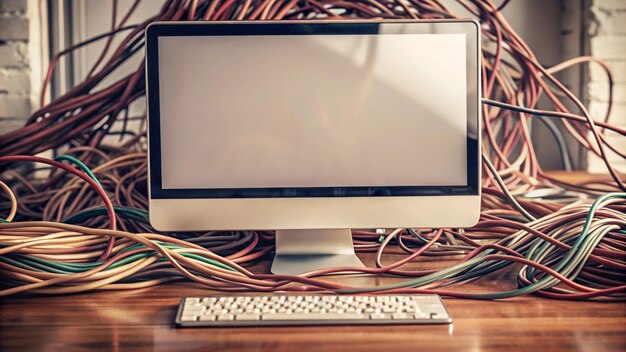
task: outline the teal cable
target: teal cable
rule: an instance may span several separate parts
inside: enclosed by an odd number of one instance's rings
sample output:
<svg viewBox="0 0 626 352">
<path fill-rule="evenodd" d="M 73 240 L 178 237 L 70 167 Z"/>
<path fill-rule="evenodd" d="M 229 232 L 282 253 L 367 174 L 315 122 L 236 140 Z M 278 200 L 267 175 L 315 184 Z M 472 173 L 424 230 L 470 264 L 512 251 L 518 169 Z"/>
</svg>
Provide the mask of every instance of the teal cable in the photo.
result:
<svg viewBox="0 0 626 352">
<path fill-rule="evenodd" d="M 383 290 L 387 290 L 416 287 L 422 286 L 438 280 L 450 278 L 454 275 L 478 265 L 490 251 L 486 251 L 478 256 L 467 261 L 417 279 L 409 280 L 403 282 L 375 287 L 368 287 L 351 289 L 339 290 L 339 292 L 346 293 L 364 293 Z M 554 270 L 560 272 L 570 262 L 572 257 L 579 254 L 579 250 L 580 246 L 596 236 L 588 237 L 589 228 L 594 215 L 599 204 L 606 200 L 614 198 L 626 198 L 626 193 L 609 193 L 598 198 L 591 206 L 581 233 L 572 247 Z M 481 294 L 474 295 L 476 298 L 487 299 L 495 299 L 506 298 L 533 292 L 540 289 L 544 285 L 555 277 L 547 275 L 533 284 L 514 290 L 495 293 Z M 536 241 L 535 247 L 541 245 L 542 241 Z M 593 245 L 584 248 L 589 248 L 594 249 Z"/>
<path fill-rule="evenodd" d="M 90 168 L 81 161 L 74 157 L 67 155 L 60 155 L 62 156 L 58 156 L 54 159 L 57 161 L 61 161 L 65 160 L 75 164 L 92 179 L 102 188 L 101 184 L 93 173 Z"/>
<path fill-rule="evenodd" d="M 19 254 L 21 260 L 17 261 L 2 255 L 0 259 L 10 263 L 10 264 L 30 270 L 59 273 L 66 273 L 70 272 L 75 273 L 89 270 L 102 264 L 102 262 L 84 263 L 63 263 L 47 260 L 26 254 Z M 104 270 L 111 269 L 145 258 L 155 255 L 157 252 L 153 250 L 142 253 L 138 253 L 121 259 L 113 263 Z M 185 253 L 184 251 L 181 255 L 227 270 L 236 272 L 237 270 L 227 265 L 209 258 L 204 257 L 193 253 Z M 169 249 L 179 249 L 188 248 L 183 246 L 174 244 L 165 244 L 161 242 L 160 245 Z M 137 245 L 123 250 L 125 251 L 133 249 L 145 248 L 145 245 Z M 167 258 L 160 258 L 156 261 L 161 262 L 167 261 Z"/>
<path fill-rule="evenodd" d="M 114 210 L 116 214 L 122 217 L 134 220 L 139 221 L 151 227 L 147 211 L 141 209 L 116 206 L 113 206 Z M 97 207 L 95 208 L 85 209 L 75 214 L 74 214 L 62 221 L 63 223 L 72 224 L 78 224 L 83 222 L 88 219 L 98 216 L 103 215 L 107 215 L 106 208 L 102 207 Z"/>
</svg>

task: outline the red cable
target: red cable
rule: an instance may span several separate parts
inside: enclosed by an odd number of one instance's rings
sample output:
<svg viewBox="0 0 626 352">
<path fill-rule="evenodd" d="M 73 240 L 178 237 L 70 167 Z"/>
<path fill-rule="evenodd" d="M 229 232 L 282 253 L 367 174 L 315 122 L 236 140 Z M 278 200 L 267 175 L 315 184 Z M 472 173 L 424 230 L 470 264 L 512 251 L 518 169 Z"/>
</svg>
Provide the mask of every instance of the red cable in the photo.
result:
<svg viewBox="0 0 626 352">
<path fill-rule="evenodd" d="M 69 166 L 57 161 L 45 158 L 35 156 L 17 155 L 12 156 L 8 156 L 0 157 L 0 163 L 7 162 L 24 161 L 28 161 L 42 163 L 57 167 L 69 172 L 79 177 L 85 181 L 99 194 L 103 201 L 106 208 L 110 223 L 111 230 L 117 230 L 115 212 L 111 201 L 102 187 L 101 187 L 92 179 L 89 176 L 73 167 Z M 106 249 L 98 261 L 106 260 L 110 255 L 114 246 L 115 240 L 115 236 L 110 236 L 108 244 Z"/>
</svg>

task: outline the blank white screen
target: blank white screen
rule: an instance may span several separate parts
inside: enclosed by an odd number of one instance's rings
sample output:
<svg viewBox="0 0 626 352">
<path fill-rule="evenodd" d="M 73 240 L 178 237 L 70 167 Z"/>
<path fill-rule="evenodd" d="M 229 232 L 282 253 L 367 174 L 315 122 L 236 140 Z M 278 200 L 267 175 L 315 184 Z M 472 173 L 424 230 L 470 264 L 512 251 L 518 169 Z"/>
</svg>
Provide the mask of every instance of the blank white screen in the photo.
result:
<svg viewBox="0 0 626 352">
<path fill-rule="evenodd" d="M 467 181 L 466 43 L 464 34 L 386 34 L 377 35 L 231 36 L 162 37 L 158 38 L 161 139 L 162 185 L 164 189 L 188 188 L 330 187 L 359 186 L 442 186 L 465 185 Z"/>
</svg>

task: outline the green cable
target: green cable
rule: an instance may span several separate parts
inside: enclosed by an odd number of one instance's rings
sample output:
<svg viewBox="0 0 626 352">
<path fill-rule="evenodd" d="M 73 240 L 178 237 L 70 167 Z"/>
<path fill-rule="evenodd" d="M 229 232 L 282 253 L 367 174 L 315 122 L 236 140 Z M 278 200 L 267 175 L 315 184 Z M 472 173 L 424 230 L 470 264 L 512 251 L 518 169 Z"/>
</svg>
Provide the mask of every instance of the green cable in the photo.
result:
<svg viewBox="0 0 626 352">
<path fill-rule="evenodd" d="M 186 257 L 202 261 L 209 264 L 231 271 L 238 271 L 233 268 L 227 265 L 215 260 L 203 257 L 203 256 L 192 253 L 184 253 L 179 253 Z M 181 245 L 171 244 L 166 244 L 159 241 L 155 242 L 169 249 L 182 249 L 187 247 Z M 135 245 L 127 248 L 121 251 L 120 253 L 127 251 L 136 249 L 145 248 L 145 245 L 139 244 L 140 245 Z M 145 256 L 153 255 L 156 251 L 153 251 L 154 253 L 144 253 Z M 161 258 L 162 260 L 166 260 L 166 258 Z"/>
<path fill-rule="evenodd" d="M 88 219 L 98 216 L 103 215 L 107 215 L 107 210 L 103 207 L 98 207 L 92 208 L 85 209 L 77 213 L 72 215 L 61 222 L 69 224 L 78 224 L 83 222 Z M 121 217 L 139 221 L 146 224 L 150 226 L 149 217 L 148 212 L 142 209 L 114 206 L 114 210 L 116 214 L 121 216 Z"/>
<path fill-rule="evenodd" d="M 102 188 L 102 187 L 100 183 L 96 177 L 87 165 L 86 165 L 81 161 L 74 157 L 67 155 L 60 155 L 62 156 L 58 156 L 54 159 L 57 161 L 61 161 L 66 160 L 71 162 L 75 164 L 92 179 Z"/>
<path fill-rule="evenodd" d="M 31 263 L 33 262 L 26 263 L 14 260 L 5 256 L 0 256 L 0 261 L 2 261 L 12 265 L 18 267 L 29 270 L 36 271 L 51 272 L 61 274 L 67 274 L 67 271 L 60 270 L 36 263 Z"/>
<path fill-rule="evenodd" d="M 42 259 L 34 256 L 23 254 L 19 254 L 21 261 L 17 261 L 5 256 L 0 256 L 0 260 L 5 261 L 13 265 L 26 269 L 36 271 L 52 272 L 61 274 L 82 272 L 93 268 L 103 264 L 103 262 L 89 263 L 64 263 Z M 149 257 L 156 254 L 156 251 L 152 250 L 147 252 L 135 254 L 119 260 L 113 263 L 104 270 L 112 269 L 131 262 Z M 236 272 L 237 270 L 223 263 L 192 253 L 183 253 L 181 255 L 227 270 Z M 159 244 L 169 249 L 181 249 L 188 247 L 174 244 L 167 244 L 160 242 Z M 123 250 L 125 251 L 133 249 L 145 248 L 145 245 L 136 245 Z M 167 261 L 167 258 L 160 258 L 156 261 L 161 262 Z"/>
<path fill-rule="evenodd" d="M 534 283 L 530 285 L 524 287 L 517 290 L 502 292 L 496 294 L 492 294 L 491 297 L 498 298 L 504 298 L 511 297 L 517 295 L 523 294 L 530 293 L 543 288 L 551 287 L 561 281 L 549 274 L 546 274 L 546 276 Z M 558 272 L 567 277 L 567 276 L 571 270 L 562 271 L 564 265 L 563 259 L 555 269 L 552 269 Z M 570 253 L 571 254 L 577 254 L 573 249 L 569 251 L 566 257 L 571 257 Z M 601 236 L 594 236 L 598 238 L 598 243 L 601 238 Z M 491 295 L 486 295 L 488 299 Z"/>
<path fill-rule="evenodd" d="M 626 193 L 611 193 L 600 196 L 596 199 L 590 208 L 589 213 L 588 213 L 580 235 L 570 250 L 555 269 L 556 271 L 560 271 L 567 265 L 583 243 L 587 238 L 591 222 L 599 204 L 606 200 L 617 198 L 622 198 L 626 199 Z M 538 248 L 541 244 L 540 242 L 536 242 L 529 250 L 527 258 L 534 261 L 538 257 L 531 254 L 538 251 L 542 252 L 551 246 L 555 246 L 546 241 L 540 248 Z"/>
<path fill-rule="evenodd" d="M 146 224 L 150 225 L 148 212 L 142 209 L 114 206 L 115 213 L 123 217 L 142 222 Z M 106 215 L 106 208 L 102 207 L 97 208 L 92 208 L 84 210 L 71 216 L 64 221 L 65 223 L 74 224 L 80 223 L 87 219 L 100 215 Z M 102 186 L 99 181 L 88 166 L 78 159 L 68 155 L 62 155 L 55 158 L 56 161 L 62 161 L 64 160 L 69 161 L 75 164 L 102 188 Z"/>
<path fill-rule="evenodd" d="M 577 276 L 593 250 L 604 236 L 614 228 L 610 227 L 588 234 L 591 222 L 598 206 L 605 200 L 613 198 L 626 198 L 626 193 L 614 193 L 600 196 L 591 206 L 581 233 L 577 238 L 576 241 L 566 256 L 562 259 L 554 270 L 567 277 L 574 272 L 573 277 Z M 480 295 L 480 298 L 504 298 L 522 294 L 529 293 L 542 288 L 551 287 L 559 283 L 561 281 L 551 275 L 547 274 L 543 278 L 535 283 L 517 290 L 497 293 L 493 294 Z M 534 243 L 526 257 L 538 263 L 541 256 L 542 251 L 555 246 L 544 240 L 540 239 Z M 538 270 L 530 266 L 526 278 L 530 279 L 532 271 Z M 533 250 L 543 243 L 538 252 Z M 577 261 L 570 261 L 575 255 Z"/>
<path fill-rule="evenodd" d="M 565 256 L 553 270 L 566 276 L 572 271 L 567 266 L 571 266 L 571 259 L 576 255 L 580 254 L 580 245 L 587 244 L 583 249 L 582 254 L 579 258 L 584 263 L 591 253 L 593 249 L 601 239 L 610 229 L 603 231 L 598 231 L 598 234 L 588 235 L 591 222 L 599 204 L 606 200 L 613 198 L 626 198 L 626 193 L 611 193 L 599 197 L 592 205 L 587 215 L 586 220 L 581 233 L 572 247 Z M 516 290 L 502 292 L 490 294 L 481 294 L 477 296 L 480 298 L 490 299 L 507 298 L 522 294 L 530 293 L 543 288 L 552 286 L 560 281 L 551 275 L 547 274 L 542 279 L 532 284 Z M 531 255 L 528 259 L 535 261 L 537 260 L 537 256 Z M 549 242 L 543 241 L 549 245 L 551 245 Z M 537 245 L 542 242 L 538 241 Z M 562 271 L 565 267 L 565 272 Z"/>
<path fill-rule="evenodd" d="M 439 280 L 449 278 L 458 273 L 471 269 L 480 264 L 481 260 L 493 251 L 489 250 L 482 254 L 465 262 L 458 264 L 435 273 L 430 274 L 423 277 L 394 284 L 383 285 L 381 286 L 338 290 L 338 292 L 345 293 L 363 293 L 384 290 L 418 287 Z M 595 244 L 601 239 L 602 232 L 596 235 L 589 236 L 588 234 L 591 222 L 598 206 L 605 200 L 613 198 L 626 198 L 626 193 L 609 193 L 598 198 L 591 206 L 581 233 L 572 247 L 554 270 L 560 273 L 571 260 L 573 256 L 580 254 L 580 245 L 589 243 L 585 246 L 582 258 L 586 252 L 593 249 Z M 534 292 L 555 278 L 548 274 L 537 282 L 519 289 L 495 293 L 481 294 L 474 295 L 475 298 L 488 299 L 496 299 L 512 297 L 522 294 Z M 539 240 L 532 247 L 538 248 L 542 243 L 550 243 L 543 240 Z"/>
<path fill-rule="evenodd" d="M 102 264 L 100 263 L 63 263 L 46 260 L 28 255 L 22 255 L 24 262 L 20 262 L 9 258 L 0 258 L 14 265 L 30 270 L 37 271 L 37 269 L 55 273 L 64 274 L 70 272 L 79 272 L 87 270 Z M 93 208 L 84 210 L 67 218 L 64 223 L 78 223 L 90 218 L 100 215 L 105 215 L 106 209 L 102 207 L 100 208 Z M 145 222 L 149 224 L 148 214 L 145 210 L 130 208 L 118 207 L 114 207 L 115 212 L 121 216 Z M 66 155 L 55 157 L 57 161 L 67 160 L 75 164 L 102 188 L 102 186 L 88 166 L 76 158 Z M 122 265 L 154 255 L 156 251 L 142 253 L 138 253 L 122 259 L 110 265 L 108 268 L 113 269 Z M 181 255 L 213 265 L 231 271 L 236 271 L 236 270 L 220 262 L 191 253 L 181 253 Z M 168 248 L 185 248 L 184 246 L 161 244 Z M 138 249 L 146 246 L 142 245 L 137 245 L 124 250 Z M 160 258 L 156 261 L 165 261 L 167 258 Z M 416 237 L 422 237 L 415 233 Z M 3 218 L 1 222 L 6 222 Z"/>
</svg>

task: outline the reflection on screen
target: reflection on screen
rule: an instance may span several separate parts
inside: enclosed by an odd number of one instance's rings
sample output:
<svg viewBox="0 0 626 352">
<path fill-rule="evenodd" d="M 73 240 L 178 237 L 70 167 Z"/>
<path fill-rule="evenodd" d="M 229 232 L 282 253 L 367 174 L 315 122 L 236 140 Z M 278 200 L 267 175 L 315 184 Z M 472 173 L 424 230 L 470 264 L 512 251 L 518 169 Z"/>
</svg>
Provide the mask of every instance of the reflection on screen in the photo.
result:
<svg viewBox="0 0 626 352">
<path fill-rule="evenodd" d="M 466 132 L 467 128 L 465 35 L 461 34 L 391 34 L 385 35 L 228 36 L 159 37 L 159 81 L 160 97 L 162 181 L 163 189 L 190 188 L 345 187 L 350 186 L 458 186 L 467 184 Z"/>
</svg>

